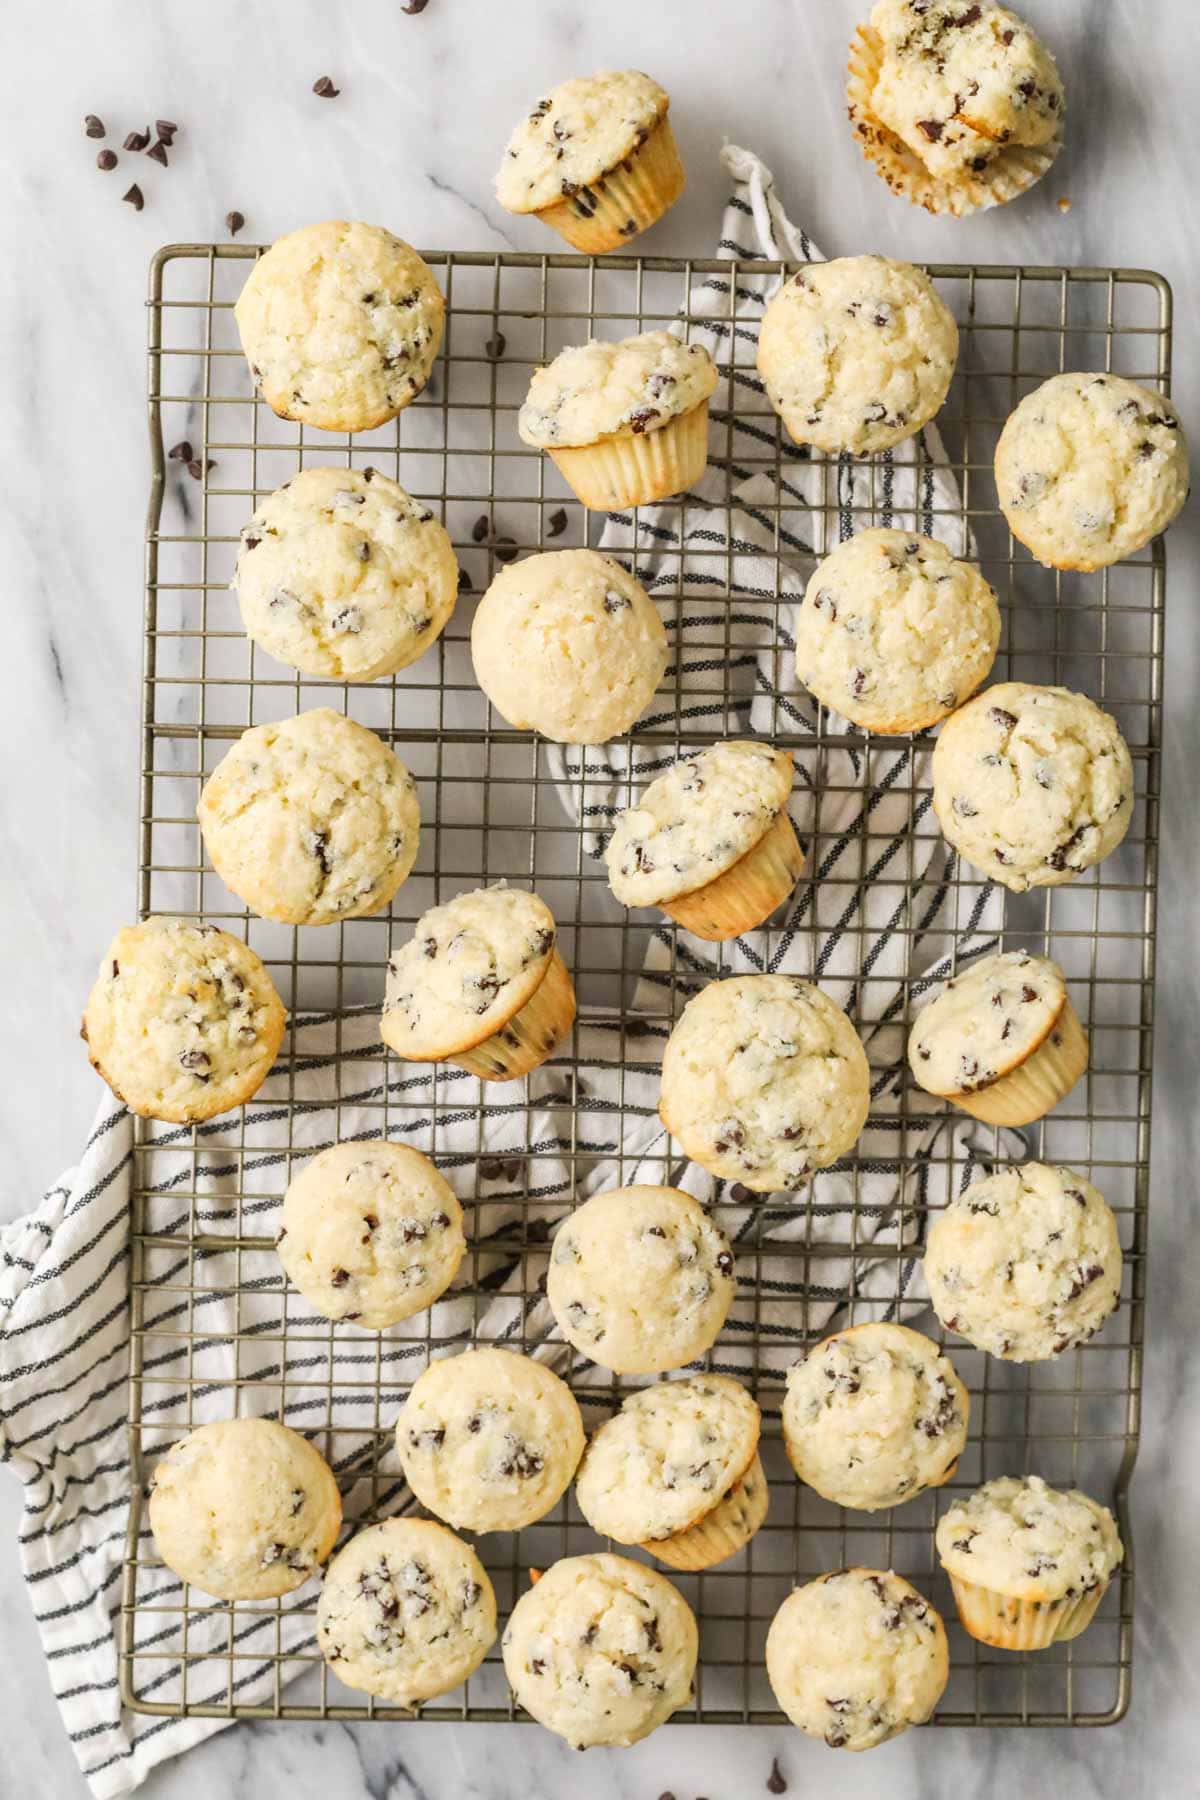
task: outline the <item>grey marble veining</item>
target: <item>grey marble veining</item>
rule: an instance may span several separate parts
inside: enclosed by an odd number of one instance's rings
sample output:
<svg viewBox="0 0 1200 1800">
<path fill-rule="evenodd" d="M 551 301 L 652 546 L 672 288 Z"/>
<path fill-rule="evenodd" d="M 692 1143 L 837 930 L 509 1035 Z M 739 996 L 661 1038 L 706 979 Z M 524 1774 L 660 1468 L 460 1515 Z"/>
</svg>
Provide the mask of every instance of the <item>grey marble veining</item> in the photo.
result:
<svg viewBox="0 0 1200 1800">
<path fill-rule="evenodd" d="M 228 208 L 245 212 L 248 238 L 267 239 L 310 219 L 347 213 L 390 224 L 414 242 L 458 248 L 548 247 L 542 227 L 499 211 L 490 179 L 510 125 L 536 91 L 572 72 L 628 63 L 649 68 L 670 88 L 689 190 L 645 246 L 666 253 L 710 253 L 725 185 L 714 154 L 722 134 L 755 148 L 774 170 L 790 210 L 832 254 L 871 248 L 916 259 L 1143 264 L 1167 274 L 1177 294 L 1176 403 L 1200 443 L 1200 372 L 1192 303 L 1200 270 L 1193 6 L 1178 0 L 1030 0 L 1028 10 L 1058 51 L 1069 90 L 1068 148 L 1048 180 L 1020 205 L 963 222 L 934 220 L 893 199 L 862 161 L 845 124 L 841 71 L 859 0 L 431 0 L 424 15 L 405 16 L 398 0 L 211 0 L 189 7 L 137 0 L 37 8 L 12 2 L 0 15 L 0 64 L 6 71 L 0 330 L 6 373 L 0 521 L 8 643 L 0 668 L 5 780 L 0 791 L 0 849 L 7 1018 L 0 1114 L 5 1149 L 4 1218 L 26 1210 L 82 1143 L 98 1093 L 74 1034 L 100 945 L 133 910 L 142 524 L 146 491 L 143 299 L 147 258 L 162 241 L 220 236 Z M 1110 1732 L 921 1732 L 853 1761 L 787 1732 L 672 1728 L 632 1751 L 574 1756 L 535 1728 L 268 1726 L 232 1730 L 156 1775 L 145 1790 L 155 1800 L 279 1792 L 344 1800 L 655 1800 L 738 1800 L 761 1793 L 775 1754 L 796 1795 L 833 1781 L 846 1800 L 886 1793 L 898 1800 L 1001 1792 L 1171 1800 L 1200 1792 L 1200 1731 L 1194 1703 L 1196 1564 L 1191 1535 L 1198 1453 L 1200 1264 L 1192 1253 L 1197 1049 L 1196 615 L 1197 508 L 1171 532 L 1156 1112 L 1144 1441 L 1135 1491 L 1140 1577 L 1135 1695 L 1129 1720 Z M 58 1722 L 11 1542 L 19 1524 L 18 1484 L 0 1475 L 0 1669 L 12 1719 L 0 1765 L 0 1794 L 73 1796 L 84 1791 Z M 104 175 L 80 126 L 86 110 L 105 117 L 112 142 L 157 115 L 181 122 L 169 171 L 130 157 Z M 147 193 L 140 216 L 118 199 L 135 174 Z M 343 89 L 333 102 L 310 93 L 323 72 Z"/>
</svg>

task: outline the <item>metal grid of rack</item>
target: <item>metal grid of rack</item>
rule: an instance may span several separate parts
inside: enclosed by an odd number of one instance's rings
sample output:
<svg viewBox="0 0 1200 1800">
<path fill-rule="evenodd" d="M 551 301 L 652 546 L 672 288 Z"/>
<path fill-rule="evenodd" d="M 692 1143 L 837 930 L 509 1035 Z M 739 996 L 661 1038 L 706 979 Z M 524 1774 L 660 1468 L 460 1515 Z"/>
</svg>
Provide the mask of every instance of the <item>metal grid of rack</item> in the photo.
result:
<svg viewBox="0 0 1200 1800">
<path fill-rule="evenodd" d="M 734 954 L 717 945 L 705 966 L 658 916 L 615 906 L 597 852 L 604 796 L 625 804 L 666 760 L 739 727 L 794 749 L 800 774 L 792 812 L 809 859 L 796 902 L 753 939 L 768 968 L 787 947 L 805 974 L 836 975 L 869 1044 L 875 1101 L 865 1144 L 838 1166 L 832 1206 L 821 1186 L 747 1207 L 715 1181 L 703 1192 L 738 1248 L 739 1304 L 709 1360 L 750 1380 L 762 1407 L 771 1504 L 766 1525 L 738 1558 L 698 1576 L 675 1577 L 701 1621 L 701 1661 L 688 1722 L 778 1722 L 762 1656 L 769 1618 L 797 1580 L 848 1562 L 895 1568 L 919 1584 L 947 1618 L 953 1657 L 937 1724 L 1100 1724 L 1122 1716 L 1131 1690 L 1133 1567 L 1128 1487 L 1137 1451 L 1145 1285 L 1164 562 L 1162 544 L 1095 576 L 1041 570 L 1009 535 L 995 504 L 991 452 L 1017 398 L 1059 368 L 1096 368 L 1170 385 L 1170 293 L 1159 276 L 1132 270 L 948 266 L 929 269 L 961 328 L 960 366 L 940 421 L 956 500 L 927 480 L 925 439 L 915 446 L 921 528 L 974 553 L 1000 597 L 1005 629 L 994 677 L 1060 683 L 1089 693 L 1117 717 L 1134 754 L 1135 818 L 1122 849 L 1072 885 L 1020 898 L 992 892 L 947 854 L 928 818 L 928 739 L 864 738 L 808 700 L 788 663 L 788 617 L 814 552 L 893 513 L 890 458 L 867 463 L 868 500 L 849 501 L 843 463 L 798 455 L 754 392 L 754 341 L 763 285 L 779 264 L 424 252 L 447 294 L 446 338 L 426 394 L 387 428 L 346 439 L 281 422 L 252 394 L 231 314 L 254 247 L 190 245 L 164 249 L 151 266 L 149 408 L 154 481 L 148 520 L 139 911 L 201 915 L 245 936 L 263 957 L 294 1017 L 290 1047 L 254 1103 L 195 1129 L 138 1123 L 133 1196 L 131 1450 L 142 1483 L 160 1451 L 202 1419 L 267 1412 L 310 1434 L 338 1472 L 350 1525 L 406 1505 L 388 1428 L 427 1357 L 481 1341 L 532 1349 L 548 1339 L 539 1285 L 553 1228 L 579 1189 L 679 1175 L 667 1143 L 633 1153 L 651 1134 L 658 1054 L 681 1004 Z M 567 342 L 675 325 L 730 359 L 729 406 L 715 396 L 705 491 L 671 503 L 675 539 L 632 517 L 617 551 L 649 584 L 678 649 L 664 687 L 619 768 L 592 752 L 569 756 L 492 715 L 472 676 L 467 640 L 473 600 L 508 556 L 596 542 L 600 528 L 514 428 L 530 371 Z M 830 1328 L 895 1317 L 942 1337 L 910 1280 L 927 1221 L 975 1158 L 1026 1152 L 1081 1169 L 1114 1205 L 1126 1254 L 1122 1306 L 1099 1337 L 1049 1364 L 1003 1365 L 954 1340 L 946 1346 L 972 1395 L 971 1438 L 952 1484 L 883 1516 L 841 1512 L 793 1479 L 777 1436 L 784 1367 Z M 263 495 L 317 461 L 380 467 L 444 518 L 464 569 L 461 604 L 439 644 L 396 678 L 356 687 L 298 676 L 246 640 L 229 586 L 239 529 Z M 314 931 L 252 918 L 205 865 L 194 815 L 200 784 L 242 728 L 324 703 L 380 731 L 418 778 L 424 837 L 416 870 L 385 914 Z M 526 1082 L 487 1087 L 459 1071 L 388 1063 L 375 1028 L 387 954 L 431 903 L 497 878 L 535 886 L 554 910 L 581 1004 L 573 1037 Z M 460 1191 L 471 1241 L 452 1315 L 436 1309 L 380 1336 L 320 1320 L 286 1291 L 272 1245 L 282 1189 L 305 1156 L 345 1132 L 403 1138 L 433 1155 Z M 961 1137 L 909 1078 L 902 1053 L 912 1006 L 935 952 L 997 936 L 1060 961 L 1093 1044 L 1090 1071 L 1052 1116 L 1023 1133 Z M 280 1602 L 215 1604 L 169 1577 L 135 1504 L 122 1589 L 121 1695 L 137 1711 L 229 1717 L 408 1717 L 343 1687 L 321 1661 L 313 1637 L 315 1583 Z M 932 1546 L 938 1507 L 985 1478 L 1030 1469 L 1114 1503 L 1129 1554 L 1092 1627 L 1078 1642 L 1027 1657 L 988 1650 L 962 1633 Z M 544 1522 L 479 1542 L 504 1618 L 534 1567 L 599 1545 L 568 1495 Z M 464 1688 L 424 1707 L 423 1718 L 466 1720 L 515 1716 L 496 1648 Z M 590 1429 L 618 1405 L 624 1385 L 558 1345 Z M 204 466 L 197 483 L 167 451 L 184 439 Z"/>
</svg>

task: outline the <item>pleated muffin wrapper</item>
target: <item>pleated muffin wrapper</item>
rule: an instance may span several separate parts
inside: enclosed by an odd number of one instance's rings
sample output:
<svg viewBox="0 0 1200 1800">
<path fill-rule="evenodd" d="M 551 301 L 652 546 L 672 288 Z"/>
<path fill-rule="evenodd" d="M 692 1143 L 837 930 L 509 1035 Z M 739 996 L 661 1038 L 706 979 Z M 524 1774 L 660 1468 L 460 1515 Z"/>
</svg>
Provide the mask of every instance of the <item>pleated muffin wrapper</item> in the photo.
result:
<svg viewBox="0 0 1200 1800">
<path fill-rule="evenodd" d="M 626 244 L 656 222 L 678 198 L 685 186 L 685 173 L 668 117 L 664 115 L 642 144 L 599 179 L 541 210 L 535 215 L 558 232 L 574 249 L 589 255 L 602 254 Z"/>
<path fill-rule="evenodd" d="M 1047 1115 L 1072 1088 L 1088 1067 L 1088 1037 L 1068 996 L 1051 1029 L 1031 1055 L 1005 1076 L 976 1091 L 944 1095 L 957 1107 L 985 1123 L 1014 1127 L 1031 1123 Z"/>
<path fill-rule="evenodd" d="M 557 949 L 548 958 L 545 976 L 529 1000 L 496 1031 L 476 1045 L 444 1058 L 484 1080 L 501 1081 L 516 1079 L 541 1065 L 571 1028 L 577 1009 L 572 979 Z"/>
<path fill-rule="evenodd" d="M 682 1571 L 700 1571 L 733 1556 L 746 1545 L 762 1525 L 768 1509 L 770 1491 L 757 1451 L 750 1465 L 712 1510 L 688 1528 L 664 1539 L 645 1542 L 640 1546 L 669 1567 Z"/>
<path fill-rule="evenodd" d="M 879 34 L 866 24 L 858 26 L 850 46 L 847 92 L 849 113 L 862 153 L 894 192 L 933 213 L 960 217 L 1010 202 L 1024 193 L 1050 169 L 1062 146 L 1060 118 L 1059 134 L 1048 145 L 1036 148 L 1007 144 L 982 171 L 966 171 L 952 183 L 932 175 L 903 141 L 874 115 L 871 102 L 882 62 L 883 44 Z"/>
<path fill-rule="evenodd" d="M 729 940 L 760 925 L 791 894 L 803 870 L 805 859 L 788 813 L 781 810 L 758 843 L 723 874 L 701 888 L 660 902 L 661 910 L 698 938 L 714 942 Z"/>
<path fill-rule="evenodd" d="M 587 445 L 550 448 L 548 453 L 581 502 L 591 510 L 612 511 L 659 501 L 683 492 L 700 479 L 706 467 L 709 405 L 708 400 L 674 417 L 658 429 L 636 433 L 631 430 L 618 432 Z"/>
<path fill-rule="evenodd" d="M 990 1646 L 1011 1651 L 1035 1651 L 1078 1637 L 1091 1621 L 1110 1583 L 1107 1579 L 1090 1591 L 1041 1600 L 1017 1598 L 949 1575 L 959 1616 L 964 1629 L 975 1639 Z"/>
</svg>

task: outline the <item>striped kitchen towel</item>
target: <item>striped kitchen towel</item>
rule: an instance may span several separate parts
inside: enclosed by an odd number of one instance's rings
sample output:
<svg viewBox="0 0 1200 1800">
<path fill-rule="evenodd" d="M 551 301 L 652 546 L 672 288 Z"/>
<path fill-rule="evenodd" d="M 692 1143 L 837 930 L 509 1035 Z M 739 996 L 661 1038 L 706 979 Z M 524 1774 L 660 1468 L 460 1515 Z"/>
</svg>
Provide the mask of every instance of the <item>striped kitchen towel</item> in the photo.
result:
<svg viewBox="0 0 1200 1800">
<path fill-rule="evenodd" d="M 354 1109 L 387 1089 L 397 1135 L 435 1155 L 469 1207 L 480 1301 L 451 1290 L 433 1313 L 437 1335 L 537 1345 L 548 1361 L 561 1355 L 536 1278 L 536 1256 L 510 1249 L 527 1193 L 551 1221 L 573 1203 L 567 1149 L 588 1149 L 596 1159 L 582 1192 L 630 1180 L 674 1180 L 721 1204 L 734 1236 L 763 1242 L 713 1357 L 717 1368 L 748 1370 L 752 1327 L 767 1341 L 766 1365 L 781 1374 L 809 1334 L 836 1319 L 852 1296 L 896 1294 L 895 1261 L 872 1263 L 868 1245 L 913 1217 L 897 1205 L 906 1181 L 928 1190 L 932 1166 L 900 1167 L 895 1132 L 904 997 L 911 959 L 924 986 L 945 971 L 955 942 L 959 961 L 996 946 L 1000 906 L 989 885 L 958 889 L 928 805 L 925 752 L 896 746 L 799 752 L 793 818 L 810 847 L 819 794 L 821 863 L 798 889 L 768 958 L 756 933 L 725 947 L 725 969 L 779 969 L 815 977 L 850 1011 L 868 1047 L 874 1088 L 857 1205 L 855 1266 L 822 1261 L 820 1287 L 799 1288 L 794 1260 L 770 1257 L 770 1243 L 799 1231 L 794 1206 L 733 1207 L 721 1186 L 674 1155 L 654 1116 L 664 1029 L 647 1021 L 632 1060 L 620 1019 L 592 1013 L 578 1029 L 579 1088 L 553 1062 L 528 1079 L 530 1111 L 450 1069 L 439 1075 L 436 1138 L 430 1070 L 385 1062 L 373 1008 L 294 1018 L 291 1078 L 273 1077 L 246 1112 L 190 1132 L 155 1125 L 142 1166 L 153 1228 L 165 1241 L 147 1265 L 144 1323 L 152 1361 L 142 1403 L 148 1452 L 178 1436 L 186 1381 L 194 1420 L 228 1416 L 235 1372 L 238 1400 L 314 1432 L 336 1468 L 351 1521 L 374 1499 L 386 1511 L 408 1504 L 398 1469 L 380 1494 L 367 1477 L 378 1420 L 390 1421 L 426 1354 L 423 1318 L 374 1338 L 350 1328 L 330 1333 L 321 1360 L 339 1385 L 312 1387 L 311 1345 L 281 1344 L 280 1330 L 323 1329 L 286 1294 L 273 1256 L 247 1274 L 247 1253 L 214 1251 L 187 1294 L 189 1220 L 215 1232 L 234 1215 L 235 1177 L 255 1188 L 239 1214 L 252 1229 L 272 1233 L 286 1168 L 275 1149 L 279 1118 L 294 1095 L 296 1143 L 315 1150 L 334 1138 L 377 1133 L 379 1112 Z M 117 1629 L 130 1501 L 128 1416 L 131 1118 L 107 1097 L 78 1164 L 52 1188 L 38 1210 L 3 1233 L 0 1275 L 0 1453 L 24 1483 L 27 1507 L 18 1547 L 64 1724 L 95 1795 L 127 1793 L 159 1762 L 223 1728 L 223 1721 L 131 1714 L 119 1702 Z M 687 542 L 671 504 L 609 519 L 602 543 L 637 570 L 664 607 L 684 699 L 684 729 L 810 733 L 815 713 L 788 663 L 787 610 L 774 597 L 799 598 L 832 516 L 842 537 L 869 520 L 930 532 L 956 496 L 935 431 L 869 464 L 810 465 L 799 453 L 785 458 L 777 562 L 773 478 L 739 459 L 774 439 L 775 425 L 753 367 L 758 316 L 775 283 L 752 272 L 756 260 L 816 258 L 815 246 L 785 218 L 768 172 L 752 154 L 729 146 L 722 155 L 734 186 L 721 224 L 721 254 L 739 259 L 732 319 L 730 282 L 717 274 L 697 279 L 690 310 L 722 373 L 713 402 L 712 465 L 687 506 Z M 191 1702 L 269 1701 L 276 1690 L 269 1652 L 312 1650 L 311 1594 L 304 1591 L 275 1611 L 237 1616 L 233 1694 L 218 1663 L 191 1662 L 186 1683 Z M 580 812 L 590 855 L 600 857 L 613 813 L 627 803 L 630 779 L 662 766 L 644 745 L 554 750 L 564 804 Z M 150 1702 L 177 1703 L 183 1691 L 180 1584 L 155 1562 L 143 1533 L 137 1628 L 139 1695 Z M 854 1189 L 850 1172 L 833 1168 L 813 1183 L 808 1230 L 844 1240 Z M 652 937 L 634 1008 L 659 1013 L 671 948 L 665 930 Z M 226 1645 L 230 1615 L 220 1609 L 189 1624 L 189 1658 Z M 727 644 L 730 707 L 711 713 L 712 663 L 688 645 Z M 713 972 L 713 947 L 680 937 L 681 994 Z M 920 1309 L 914 1258 L 902 1263 L 901 1308 Z M 726 481 L 734 491 L 733 537 L 726 532 Z M 610 1387 L 597 1373 L 596 1418 Z"/>
</svg>

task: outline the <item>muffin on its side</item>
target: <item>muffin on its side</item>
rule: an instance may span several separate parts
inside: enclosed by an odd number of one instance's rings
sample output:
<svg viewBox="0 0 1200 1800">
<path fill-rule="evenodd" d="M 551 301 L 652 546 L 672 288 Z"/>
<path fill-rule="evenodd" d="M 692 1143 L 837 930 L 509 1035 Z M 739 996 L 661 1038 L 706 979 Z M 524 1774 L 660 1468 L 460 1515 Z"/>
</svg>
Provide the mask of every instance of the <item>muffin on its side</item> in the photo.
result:
<svg viewBox="0 0 1200 1800">
<path fill-rule="evenodd" d="M 1063 373 L 1048 380 L 1021 400 L 1006 422 L 996 448 L 995 471 L 999 503 L 1013 534 L 1044 566 L 1091 571 L 1128 558 L 1171 525 L 1190 491 L 1187 441 L 1172 404 L 1160 394 L 1114 374 Z"/>
<path fill-rule="evenodd" d="M 1123 840 L 1132 819 L 1133 773 L 1129 750 L 1114 720 L 1086 696 L 1063 689 L 1009 681 L 991 687 L 954 713 L 942 727 L 932 755 L 933 807 L 943 834 L 968 863 L 1016 892 L 1068 883 L 1110 854 Z"/>
<path fill-rule="evenodd" d="M 1049 958 L 1019 951 L 991 954 L 952 976 L 917 1016 L 908 1039 L 908 1062 L 920 1087 L 988 1123 L 1018 1127 L 1042 1118 L 1070 1091 L 1087 1067 L 1088 1038 L 1068 995 L 1063 971 Z"/>
<path fill-rule="evenodd" d="M 595 1745 L 630 1745 L 647 1736 L 689 1700 L 699 1647 L 695 1616 L 676 1588 L 658 1571 L 618 1555 L 601 1553 L 561 1559 L 542 1575 L 533 1572 L 534 1585 L 518 1599 L 502 1637 L 504 1668 L 516 1699 L 535 1720 L 579 1749 Z"/>
<path fill-rule="evenodd" d="M 278 416 L 330 431 L 363 431 L 382 425 L 411 403 L 426 385 L 443 336 L 444 299 L 428 267 L 412 247 L 386 230 L 359 222 L 332 221 L 299 229 L 277 240 L 253 267 L 233 312 L 254 381 Z"/>
<path fill-rule="evenodd" d="M 178 1123 L 200 1122 L 248 1101 L 270 1073 L 286 1029 L 286 1012 L 260 958 L 244 942 L 208 924 L 184 919 L 153 917 L 118 932 L 107 950 L 86 1005 L 81 1030 L 92 1065 L 129 1109 L 138 1115 Z"/>
<path fill-rule="evenodd" d="M 1055 1490 L 1037 1476 L 997 1478 L 952 1505 L 937 1524 L 936 1545 L 940 1561 L 949 1575 L 962 1625 L 977 1640 L 1008 1651 L 1035 1650 L 1077 1637 L 1091 1621 L 1124 1552 L 1110 1511 L 1078 1490 Z"/>
<path fill-rule="evenodd" d="M 933 1223 L 926 1244 L 924 1267 L 932 1305 L 942 1323 L 981 1349 L 1006 1360 L 1025 1362 L 1048 1359 L 1094 1336 L 1119 1304 L 1122 1256 L 1115 1217 L 1100 1192 L 1069 1168 L 1029 1162 L 980 1178 L 955 1197 Z"/>
<path fill-rule="evenodd" d="M 669 97 L 659 84 L 638 71 L 626 70 L 570 79 L 552 89 L 513 130 L 495 180 L 498 202 L 511 213 L 536 215 L 579 251 L 594 256 L 628 243 L 665 213 L 683 191 L 685 175 L 668 117 Z"/>
<path fill-rule="evenodd" d="M 616 820 L 605 854 L 610 888 L 626 907 L 656 905 L 691 932 L 708 941 L 724 941 L 762 923 L 793 890 L 805 860 L 786 808 L 794 771 L 792 755 L 761 742 L 729 740 L 698 752 L 659 775 Z"/>
<path fill-rule="evenodd" d="M 797 675 L 820 702 L 866 730 L 900 734 L 927 729 L 963 703 L 987 676 L 993 664 L 1000 635 L 1000 614 L 995 592 L 975 567 L 954 558 L 942 542 L 893 529 L 871 528 L 843 542 L 816 567 L 795 618 Z"/>
<path fill-rule="evenodd" d="M 570 1028 L 575 1015 L 575 996 L 570 976 L 557 949 L 555 920 L 537 894 L 498 886 L 459 895 L 421 916 L 409 941 L 391 955 L 380 1027 L 383 1040 L 401 1059 L 426 1062 L 450 1061 L 485 1080 L 508 1081 L 541 1065 Z"/>
<path fill-rule="evenodd" d="M 925 273 L 911 265 L 874 254 L 806 264 L 777 290 L 762 315 L 756 363 L 769 399 L 794 441 L 833 454 L 848 451 L 860 456 L 884 450 L 917 432 L 942 407 L 959 353 L 956 321 Z"/>
<path fill-rule="evenodd" d="M 517 421 L 523 442 L 546 450 L 585 507 L 609 511 L 658 501 L 683 492 L 703 475 L 707 454 L 708 400 L 717 383 L 717 371 L 707 351 L 699 344 L 685 343 L 668 331 L 653 331 L 616 342 L 594 341 L 562 350 L 551 363 L 535 372 Z"/>
<path fill-rule="evenodd" d="M 794 1726 L 831 1747 L 862 1752 L 930 1718 L 947 1684 L 949 1668 L 946 1634 L 940 1615 L 909 1583 L 894 1573 L 855 1567 L 834 1571 L 795 1589 L 775 1614 L 766 1641 L 766 1669 L 774 1695 Z"/>
<path fill-rule="evenodd" d="M 428 509 L 411 498 L 404 489 L 374 469 L 307 468 L 265 500 L 241 533 L 234 585 L 247 635 L 272 655 L 307 674 L 357 682 L 369 681 L 412 664 L 437 639 L 451 616 L 458 593 L 458 568 L 448 533 Z"/>
<path fill-rule="evenodd" d="M 536 554 L 501 569 L 480 601 L 471 629 L 471 652 L 476 680 L 497 712 L 515 729 L 534 730 L 554 742 L 600 744 L 629 731 L 650 702 L 668 665 L 668 639 L 658 611 L 639 581 L 611 558 L 589 548 Z"/>
</svg>

